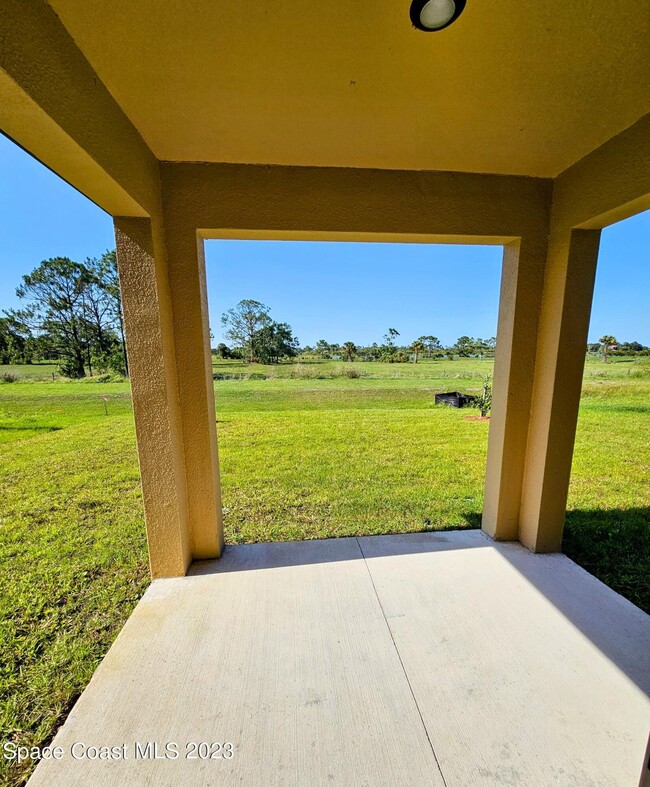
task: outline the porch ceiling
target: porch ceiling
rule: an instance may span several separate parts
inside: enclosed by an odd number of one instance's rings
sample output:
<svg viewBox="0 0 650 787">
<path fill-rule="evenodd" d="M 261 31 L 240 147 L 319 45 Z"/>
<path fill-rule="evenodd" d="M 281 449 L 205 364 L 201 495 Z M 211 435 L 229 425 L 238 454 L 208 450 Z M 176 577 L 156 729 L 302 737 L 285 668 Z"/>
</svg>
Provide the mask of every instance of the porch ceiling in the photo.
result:
<svg viewBox="0 0 650 787">
<path fill-rule="evenodd" d="M 160 160 L 471 171 L 552 177 L 650 111 L 650 0 L 501 1 L 492 3 L 469 0 L 465 13 L 451 28 L 428 35 L 412 29 L 408 17 L 408 0 L 334 0 L 324 3 L 243 4 L 234 0 L 173 0 L 135 3 L 124 0 L 49 0 L 85 56 Z"/>
</svg>

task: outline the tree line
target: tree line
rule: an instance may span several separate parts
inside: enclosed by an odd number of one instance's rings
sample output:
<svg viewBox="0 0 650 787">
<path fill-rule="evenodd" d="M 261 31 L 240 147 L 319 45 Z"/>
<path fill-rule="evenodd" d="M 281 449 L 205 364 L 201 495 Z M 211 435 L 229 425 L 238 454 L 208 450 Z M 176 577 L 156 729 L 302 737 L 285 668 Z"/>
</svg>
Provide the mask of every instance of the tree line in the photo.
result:
<svg viewBox="0 0 650 787">
<path fill-rule="evenodd" d="M 328 342 L 323 339 L 318 340 L 314 347 L 306 346 L 302 349 L 301 354 L 325 359 L 336 359 L 395 363 L 418 362 L 421 358 L 493 357 L 496 346 L 496 338 L 483 339 L 466 336 L 459 337 L 453 345 L 444 346 L 438 338 L 432 335 L 422 335 L 409 344 L 403 344 L 399 342 L 400 333 L 394 328 L 389 328 L 381 341 L 365 346 L 349 341 L 342 344 Z"/>
<path fill-rule="evenodd" d="M 366 361 L 405 362 L 417 363 L 420 358 L 493 358 L 496 348 L 496 338 L 483 339 L 479 337 L 460 336 L 453 344 L 444 347 L 436 336 L 421 336 L 409 345 L 400 346 L 397 341 L 399 333 L 392 327 L 383 338 L 383 343 L 374 343 L 369 346 L 358 346 L 350 341 L 341 344 L 330 343 L 323 339 L 319 340 L 314 347 L 306 346 L 300 350 L 300 354 L 325 359 L 337 359 Z M 610 356 L 623 356 L 650 355 L 650 348 L 638 342 L 619 342 L 612 336 L 607 335 L 601 338 L 598 343 L 589 344 L 586 352 L 599 354 L 605 363 Z"/>
<path fill-rule="evenodd" d="M 226 359 L 233 358 L 244 360 L 248 362 L 277 363 L 281 360 L 298 356 L 351 361 L 380 361 L 392 363 L 409 362 L 417 363 L 421 358 L 448 357 L 488 357 L 493 355 L 496 345 L 496 338 L 483 339 L 466 336 L 460 337 L 453 346 L 444 347 L 438 338 L 432 335 L 424 335 L 409 344 L 400 344 L 398 330 L 392 327 L 388 329 L 381 342 L 376 342 L 368 346 L 361 346 L 349 341 L 339 344 L 320 339 L 313 347 L 306 345 L 302 349 L 289 324 L 276 322 L 270 316 L 270 308 L 257 300 L 245 299 L 222 315 L 221 321 L 230 344 L 220 343 L 213 351 L 218 357 Z"/>
<path fill-rule="evenodd" d="M 0 364 L 29 364 L 36 361 L 49 360 L 58 361 L 59 372 L 66 377 L 79 378 L 99 372 L 112 371 L 128 376 L 128 372 L 122 308 L 115 250 L 106 252 L 99 258 L 86 259 L 82 264 L 64 256 L 43 260 L 31 273 L 24 275 L 16 293 L 22 308 L 5 310 L 0 318 Z"/>
<path fill-rule="evenodd" d="M 60 373 L 73 379 L 98 372 L 112 371 L 128 376 L 128 364 L 115 250 L 79 263 L 63 256 L 42 261 L 31 273 L 24 275 L 16 292 L 22 308 L 5 310 L 0 318 L 0 364 L 29 364 L 35 361 L 58 360 Z M 272 320 L 269 307 L 257 300 L 245 299 L 223 314 L 221 319 L 229 345 L 222 343 L 212 350 L 219 357 L 271 364 L 297 357 L 358 361 L 380 361 L 390 363 L 418 362 L 422 358 L 493 357 L 497 338 L 460 336 L 453 345 L 445 346 L 435 335 L 424 335 L 407 344 L 400 341 L 400 331 L 390 327 L 380 341 L 364 346 L 350 340 L 341 344 L 320 339 L 312 346 L 301 347 L 289 323 Z M 605 362 L 610 355 L 650 355 L 650 349 L 638 342 L 620 343 L 612 335 L 605 335 L 596 343 L 587 345 L 588 352 L 599 352 Z"/>
<path fill-rule="evenodd" d="M 609 355 L 620 356 L 646 356 L 650 355 L 650 348 L 636 341 L 630 342 L 618 342 L 614 336 L 606 334 L 599 339 L 597 343 L 591 343 L 587 345 L 587 353 L 600 354 L 603 362 L 607 362 Z"/>
<path fill-rule="evenodd" d="M 446 346 L 434 335 L 424 335 L 407 344 L 400 342 L 400 333 L 396 328 L 390 327 L 380 341 L 364 346 L 351 341 L 340 343 L 319 339 L 314 346 L 306 345 L 301 347 L 289 324 L 276 322 L 270 316 L 270 308 L 259 301 L 248 299 L 241 301 L 222 315 L 221 322 L 225 329 L 225 337 L 231 344 L 220 343 L 212 352 L 222 359 L 239 359 L 248 362 L 275 363 L 296 357 L 328 360 L 361 361 L 378 361 L 390 363 L 416 363 L 423 358 L 493 358 L 496 348 L 496 338 L 461 336 L 453 344 Z M 610 355 L 650 355 L 650 349 L 638 342 L 620 343 L 611 335 L 605 335 L 596 343 L 587 345 L 587 352 L 598 352 L 605 362 Z"/>
</svg>

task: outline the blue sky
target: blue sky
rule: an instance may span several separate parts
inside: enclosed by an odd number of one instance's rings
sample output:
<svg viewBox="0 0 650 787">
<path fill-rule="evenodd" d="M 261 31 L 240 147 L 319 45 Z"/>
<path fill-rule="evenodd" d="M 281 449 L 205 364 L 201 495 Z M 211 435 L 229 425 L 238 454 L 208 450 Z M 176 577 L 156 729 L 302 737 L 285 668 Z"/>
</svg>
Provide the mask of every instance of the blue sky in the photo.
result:
<svg viewBox="0 0 650 787">
<path fill-rule="evenodd" d="M 396 244 L 305 242 L 264 242 L 210 241 L 205 250 L 213 332 L 219 337 L 222 327 L 214 320 L 224 309 L 244 297 L 251 297 L 271 306 L 273 318 L 290 323 L 302 344 L 313 344 L 320 338 L 340 343 L 350 340 L 358 344 L 380 343 L 389 326 L 400 332 L 399 342 L 410 343 L 420 335 L 435 335 L 446 345 L 464 334 L 488 338 L 496 334 L 499 283 L 502 251 L 499 247 L 438 246 L 415 244 Z"/>
<path fill-rule="evenodd" d="M 206 247 L 211 326 L 218 342 L 222 337 L 219 315 L 242 298 L 253 298 L 269 305 L 276 320 L 290 323 L 302 344 L 312 344 L 321 337 L 333 342 L 353 341 L 362 344 L 379 341 L 390 326 L 398 329 L 405 344 L 422 335 L 435 334 L 447 345 L 463 334 L 488 338 L 496 333 L 501 254 L 499 247 L 281 242 L 209 241 Z M 76 260 L 96 256 L 115 245 L 111 218 L 0 134 L 0 309 L 16 306 L 15 289 L 21 278 L 44 258 L 64 255 Z M 604 230 L 602 238 L 589 339 L 595 341 L 606 332 L 622 341 L 637 340 L 650 346 L 650 211 Z"/>
</svg>

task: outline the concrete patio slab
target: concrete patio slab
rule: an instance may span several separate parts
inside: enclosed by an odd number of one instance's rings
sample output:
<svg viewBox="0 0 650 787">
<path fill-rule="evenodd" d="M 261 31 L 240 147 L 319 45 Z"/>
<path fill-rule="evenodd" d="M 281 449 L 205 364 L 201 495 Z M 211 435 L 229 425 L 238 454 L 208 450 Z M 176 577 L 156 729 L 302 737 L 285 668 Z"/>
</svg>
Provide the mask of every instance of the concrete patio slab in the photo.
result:
<svg viewBox="0 0 650 787">
<path fill-rule="evenodd" d="M 38 785 L 445 785 L 451 787 L 478 785 L 638 785 L 650 722 L 650 618 L 561 555 L 534 555 L 517 544 L 497 544 L 478 531 L 232 546 L 221 560 L 194 564 L 190 577 L 154 580 L 57 736 L 63 759 L 41 763 L 29 783 Z M 94 747 L 114 747 L 96 759 Z"/>
</svg>

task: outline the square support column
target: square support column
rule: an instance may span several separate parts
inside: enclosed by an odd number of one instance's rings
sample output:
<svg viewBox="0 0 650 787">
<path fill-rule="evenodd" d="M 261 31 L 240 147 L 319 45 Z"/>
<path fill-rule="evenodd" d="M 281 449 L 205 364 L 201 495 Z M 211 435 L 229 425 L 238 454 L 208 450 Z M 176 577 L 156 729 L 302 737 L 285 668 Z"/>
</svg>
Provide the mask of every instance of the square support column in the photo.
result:
<svg viewBox="0 0 650 787">
<path fill-rule="evenodd" d="M 530 549 L 541 552 L 560 551 L 561 546 L 586 352 L 587 339 L 601 230 L 571 229 L 553 235 L 550 242 L 540 325 L 521 510 L 519 539 Z"/>
<path fill-rule="evenodd" d="M 541 236 L 518 239 L 504 246 L 493 389 L 493 398 L 488 447 L 482 527 L 486 533 L 497 540 L 517 540 L 519 532 L 520 506 L 534 370 L 538 321 L 541 304 L 546 256 L 546 237 Z"/>
<path fill-rule="evenodd" d="M 165 217 L 165 233 L 170 291 L 174 321 L 174 341 L 184 447 L 189 528 L 191 535 L 192 554 L 194 559 L 207 559 L 220 557 L 224 544 L 214 394 L 203 239 L 199 238 L 195 227 L 184 223 L 175 215 L 168 213 Z"/>
<path fill-rule="evenodd" d="M 154 238 L 151 220 L 146 218 L 115 218 L 117 255 L 128 355 L 151 571 L 153 578 L 184 575 L 191 561 L 191 539 L 188 525 L 184 451 L 178 398 L 173 336 L 173 323 L 163 242 L 160 233 Z"/>
</svg>

